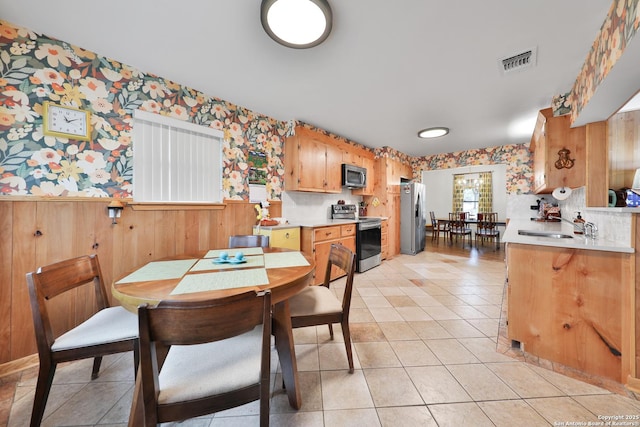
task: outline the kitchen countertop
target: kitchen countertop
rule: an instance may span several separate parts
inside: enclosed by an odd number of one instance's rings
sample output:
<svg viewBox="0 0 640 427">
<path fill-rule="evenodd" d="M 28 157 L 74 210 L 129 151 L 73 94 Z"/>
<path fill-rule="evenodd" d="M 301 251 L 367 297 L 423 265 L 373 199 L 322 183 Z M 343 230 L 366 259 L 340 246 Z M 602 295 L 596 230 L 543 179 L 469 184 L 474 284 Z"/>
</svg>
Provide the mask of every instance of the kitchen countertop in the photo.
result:
<svg viewBox="0 0 640 427">
<path fill-rule="evenodd" d="M 573 226 L 565 222 L 542 222 L 514 219 L 509 221 L 503 236 L 502 241 L 506 243 L 513 243 L 544 246 L 579 249 L 615 252 L 632 253 L 636 251 L 627 244 L 623 244 L 617 241 L 609 240 L 599 237 L 595 239 L 588 238 L 583 235 L 577 235 L 573 233 Z M 559 238 L 518 235 L 518 230 L 557 232 L 573 235 L 573 238 Z"/>
<path fill-rule="evenodd" d="M 320 220 L 300 221 L 296 223 L 302 227 L 320 227 L 336 225 L 353 224 L 358 222 L 357 220 L 349 219 L 328 219 L 324 220 Z"/>
</svg>

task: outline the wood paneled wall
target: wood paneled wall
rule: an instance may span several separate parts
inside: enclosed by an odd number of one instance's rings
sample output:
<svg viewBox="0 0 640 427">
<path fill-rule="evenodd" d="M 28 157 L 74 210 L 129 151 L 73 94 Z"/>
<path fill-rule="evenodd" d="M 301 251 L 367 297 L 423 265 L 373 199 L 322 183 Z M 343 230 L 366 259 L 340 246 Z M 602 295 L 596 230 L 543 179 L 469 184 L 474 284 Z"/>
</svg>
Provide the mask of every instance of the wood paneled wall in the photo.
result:
<svg viewBox="0 0 640 427">
<path fill-rule="evenodd" d="M 618 190 L 624 187 L 628 188 L 631 187 L 636 169 L 640 168 L 640 110 L 623 113 L 619 113 L 611 117 L 608 121 L 609 147 L 609 186 L 611 189 Z"/>
<path fill-rule="evenodd" d="M 223 204 L 205 206 L 127 205 L 116 225 L 112 225 L 107 213 L 108 199 L 46 199 L 2 197 L 0 206 L 0 364 L 15 360 L 36 352 L 31 313 L 25 278 L 26 273 L 44 265 L 84 254 L 97 253 L 110 297 L 110 287 L 112 280 L 150 261 L 178 254 L 226 247 L 230 234 L 252 234 L 252 226 L 256 224 L 256 213 L 253 202 L 228 201 Z M 55 309 L 65 315 L 54 316 L 57 329 L 74 325 L 85 319 L 93 306 L 93 298 L 90 292 L 81 291 L 57 301 Z M 271 202 L 270 212 L 273 217 L 281 217 L 281 202 Z"/>
</svg>

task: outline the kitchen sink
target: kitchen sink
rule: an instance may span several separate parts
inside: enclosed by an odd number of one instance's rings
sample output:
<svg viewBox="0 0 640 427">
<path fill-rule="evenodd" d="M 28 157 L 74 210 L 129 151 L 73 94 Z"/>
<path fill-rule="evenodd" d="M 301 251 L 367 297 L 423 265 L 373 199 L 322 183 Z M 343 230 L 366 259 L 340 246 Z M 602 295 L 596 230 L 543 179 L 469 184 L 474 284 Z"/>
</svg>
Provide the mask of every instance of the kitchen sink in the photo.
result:
<svg viewBox="0 0 640 427">
<path fill-rule="evenodd" d="M 518 234 L 521 235 L 541 237 L 559 238 L 573 238 L 572 235 L 559 232 L 545 231 L 523 230 L 518 230 Z"/>
</svg>

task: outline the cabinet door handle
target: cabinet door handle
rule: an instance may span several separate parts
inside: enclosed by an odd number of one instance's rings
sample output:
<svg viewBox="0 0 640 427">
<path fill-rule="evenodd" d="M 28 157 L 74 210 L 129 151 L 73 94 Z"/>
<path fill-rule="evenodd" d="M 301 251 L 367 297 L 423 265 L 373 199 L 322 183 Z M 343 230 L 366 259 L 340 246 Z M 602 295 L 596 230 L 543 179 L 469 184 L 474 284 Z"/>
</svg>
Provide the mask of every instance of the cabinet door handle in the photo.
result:
<svg viewBox="0 0 640 427">
<path fill-rule="evenodd" d="M 286 239 L 289 239 L 290 238 L 290 234 L 288 233 L 286 233 L 285 236 Z"/>
</svg>

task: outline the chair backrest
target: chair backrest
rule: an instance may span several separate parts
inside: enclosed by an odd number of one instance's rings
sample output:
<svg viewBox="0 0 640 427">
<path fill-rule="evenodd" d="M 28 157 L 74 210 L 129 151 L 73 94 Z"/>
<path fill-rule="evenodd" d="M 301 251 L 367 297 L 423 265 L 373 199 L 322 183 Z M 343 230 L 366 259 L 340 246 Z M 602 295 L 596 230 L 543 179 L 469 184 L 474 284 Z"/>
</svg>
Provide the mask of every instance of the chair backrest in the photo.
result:
<svg viewBox="0 0 640 427">
<path fill-rule="evenodd" d="M 492 230 L 496 228 L 496 224 L 498 216 L 497 212 L 491 212 L 487 213 L 478 213 L 477 227 L 478 231 L 485 230 Z"/>
<path fill-rule="evenodd" d="M 254 247 L 269 247 L 269 236 L 261 235 L 234 235 L 229 237 L 229 248 Z"/>
<path fill-rule="evenodd" d="M 333 268 L 338 268 L 342 270 L 347 274 L 346 279 L 344 295 L 342 300 L 343 314 L 344 316 L 348 316 L 349 311 L 356 265 L 356 254 L 344 245 L 336 244 L 332 244 L 330 248 L 329 257 L 325 273 L 324 286 L 329 287 L 331 281 L 332 271 Z"/>
<path fill-rule="evenodd" d="M 57 336 L 66 331 L 57 331 L 54 335 L 51 319 L 48 312 L 46 301 L 66 292 L 89 283 L 93 284 L 97 307 L 97 311 L 109 306 L 97 255 L 86 255 L 62 261 L 38 268 L 36 271 L 27 273 L 26 277 L 38 349 L 41 355 L 48 353 Z"/>
<path fill-rule="evenodd" d="M 453 233 L 465 232 L 467 228 L 467 224 L 465 221 L 466 216 L 466 212 L 449 212 L 449 224 Z"/>
<path fill-rule="evenodd" d="M 432 225 L 434 229 L 437 228 L 437 222 L 434 211 L 430 211 L 430 217 Z"/>
<path fill-rule="evenodd" d="M 140 342 L 140 373 L 142 380 L 142 391 L 145 404 L 145 413 L 153 412 L 149 419 L 157 419 L 158 395 L 158 376 L 169 350 L 172 345 L 188 346 L 224 340 L 250 331 L 262 324 L 261 373 L 261 381 L 267 381 L 270 374 L 271 296 L 270 291 L 259 291 L 251 290 L 241 294 L 205 301 L 161 301 L 156 307 L 140 306 L 138 310 Z M 182 411 L 186 419 L 223 409 L 212 409 L 216 405 L 200 403 Z M 235 406 L 233 397 L 220 398 L 221 407 L 227 405 L 224 409 Z"/>
</svg>

